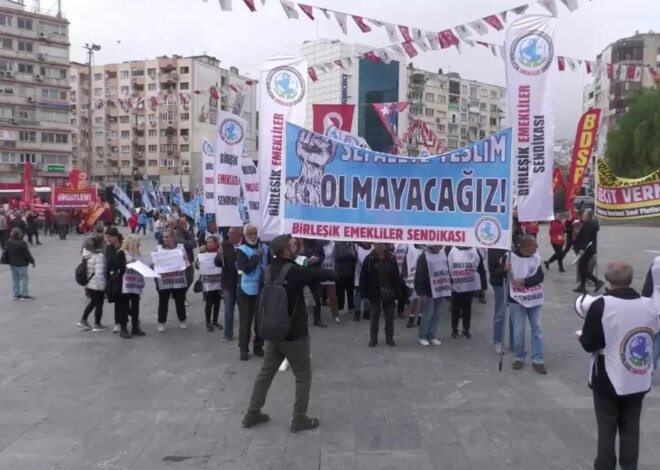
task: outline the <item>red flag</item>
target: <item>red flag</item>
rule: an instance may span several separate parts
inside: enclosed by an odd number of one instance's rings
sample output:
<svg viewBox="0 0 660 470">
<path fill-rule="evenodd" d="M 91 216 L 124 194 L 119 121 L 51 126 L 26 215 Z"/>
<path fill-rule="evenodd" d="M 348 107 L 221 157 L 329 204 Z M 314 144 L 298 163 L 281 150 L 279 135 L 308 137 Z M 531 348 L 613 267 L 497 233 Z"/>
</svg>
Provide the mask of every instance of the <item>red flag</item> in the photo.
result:
<svg viewBox="0 0 660 470">
<path fill-rule="evenodd" d="M 591 62 L 590 60 L 586 60 L 585 63 L 587 74 L 591 74 L 592 72 L 592 67 Z"/>
<path fill-rule="evenodd" d="M 375 51 L 368 51 L 364 53 L 364 56 L 370 60 L 375 63 L 380 63 L 383 61 L 373 52 Z"/>
<path fill-rule="evenodd" d="M 220 96 L 217 88 L 212 86 L 211 88 L 210 86 L 210 94 L 211 98 L 216 99 L 216 100 L 220 99 Z"/>
<path fill-rule="evenodd" d="M 252 86 L 254 83 L 254 81 L 252 80 L 246 80 L 245 83 L 245 85 Z"/>
<path fill-rule="evenodd" d="M 334 63 L 340 67 L 340 68 L 345 69 L 343 62 L 341 59 L 337 59 L 339 60 L 335 60 Z"/>
<path fill-rule="evenodd" d="M 255 12 L 257 11 L 256 8 L 254 1 L 255 0 L 244 0 L 244 2 L 248 8 L 251 12 Z"/>
<path fill-rule="evenodd" d="M 33 192 L 32 179 L 32 165 L 30 161 L 26 160 L 24 164 L 23 187 L 23 194 L 22 201 L 27 204 L 31 204 Z"/>
<path fill-rule="evenodd" d="M 557 60 L 558 66 L 559 71 L 564 71 L 565 69 L 565 58 L 561 56 L 557 56 Z"/>
<path fill-rule="evenodd" d="M 309 76 L 314 82 L 318 80 L 318 76 L 317 76 L 316 72 L 313 67 L 308 67 L 308 74 Z"/>
<path fill-rule="evenodd" d="M 405 42 L 413 42 L 413 40 L 410 34 L 409 29 L 407 26 L 403 26 L 399 25 L 399 29 L 403 37 Z"/>
<path fill-rule="evenodd" d="M 312 104 L 313 118 L 313 131 L 327 136 L 329 129 L 334 128 L 351 133 L 355 104 Z"/>
<path fill-rule="evenodd" d="M 235 92 L 238 92 L 239 91 L 237 87 L 235 85 L 231 84 L 227 87 L 231 90 Z"/>
<path fill-rule="evenodd" d="M 552 185 L 553 193 L 556 193 L 559 186 L 561 186 L 564 190 L 564 194 L 566 194 L 566 185 L 564 181 L 563 176 L 559 168 L 555 166 L 553 172 L 552 181 Z M 569 197 L 566 197 L 566 204 L 568 209 L 568 201 Z"/>
<path fill-rule="evenodd" d="M 457 46 L 460 42 L 458 38 L 454 34 L 451 29 L 447 29 L 438 33 L 438 37 L 440 45 L 442 49 L 448 48 L 452 46 Z"/>
<path fill-rule="evenodd" d="M 298 4 L 298 5 L 303 12 L 312 20 L 314 20 L 315 19 L 313 15 L 313 7 L 305 4 Z"/>
<path fill-rule="evenodd" d="M 484 17 L 483 20 L 485 22 L 491 26 L 498 31 L 500 31 L 504 29 L 504 27 L 497 15 L 489 15 L 491 16 Z"/>
<path fill-rule="evenodd" d="M 633 64 L 627 66 L 627 70 L 626 77 L 628 80 L 634 80 L 635 78 L 636 72 L 635 68 L 636 69 L 635 65 L 631 65 Z"/>
<path fill-rule="evenodd" d="M 371 31 L 371 29 L 364 21 L 362 17 L 356 15 L 352 15 L 352 18 L 363 33 L 366 33 Z"/>
<path fill-rule="evenodd" d="M 609 64 L 606 64 L 607 76 L 608 79 L 613 79 L 613 66 L 611 63 L 607 63 Z"/>
<path fill-rule="evenodd" d="M 584 175 L 595 146 L 598 129 L 601 110 L 596 108 L 588 111 L 584 113 L 578 124 L 574 146 L 572 162 L 569 175 L 568 185 L 570 192 L 566 202 L 569 210 L 573 208 L 573 200 L 578 194 L 582 186 Z"/>
<path fill-rule="evenodd" d="M 405 102 L 393 102 L 391 103 L 373 103 L 372 106 L 378 115 L 381 121 L 395 143 L 398 141 L 398 114 L 407 108 L 409 103 Z"/>
<path fill-rule="evenodd" d="M 414 58 L 418 53 L 413 44 L 408 42 L 404 42 L 403 44 L 402 42 L 402 46 L 409 58 Z"/>
</svg>

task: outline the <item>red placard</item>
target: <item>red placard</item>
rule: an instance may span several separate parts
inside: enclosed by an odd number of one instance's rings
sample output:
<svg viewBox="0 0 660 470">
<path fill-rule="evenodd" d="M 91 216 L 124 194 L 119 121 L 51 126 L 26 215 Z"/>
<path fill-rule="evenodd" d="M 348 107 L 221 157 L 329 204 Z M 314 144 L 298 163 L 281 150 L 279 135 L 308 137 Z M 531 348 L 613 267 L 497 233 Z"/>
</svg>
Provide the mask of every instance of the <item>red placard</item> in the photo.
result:
<svg viewBox="0 0 660 470">
<path fill-rule="evenodd" d="M 75 208 L 86 208 L 90 206 L 90 204 L 96 204 L 98 199 L 96 187 L 75 188 L 54 186 L 53 189 L 52 202 L 53 200 L 53 207 L 58 208 L 74 209 Z"/>
</svg>

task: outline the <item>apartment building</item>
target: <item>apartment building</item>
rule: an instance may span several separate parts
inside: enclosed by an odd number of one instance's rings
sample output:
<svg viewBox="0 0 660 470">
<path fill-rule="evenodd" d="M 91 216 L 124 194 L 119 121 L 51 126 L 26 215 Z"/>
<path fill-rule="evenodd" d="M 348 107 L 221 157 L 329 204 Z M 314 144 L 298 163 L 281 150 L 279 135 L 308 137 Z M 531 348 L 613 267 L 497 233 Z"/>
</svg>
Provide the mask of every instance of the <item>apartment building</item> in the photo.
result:
<svg viewBox="0 0 660 470">
<path fill-rule="evenodd" d="M 426 123 L 444 143 L 445 147 L 449 150 L 465 146 L 473 141 L 481 139 L 503 128 L 505 123 L 506 88 L 463 78 L 456 72 L 444 73 L 441 68 L 437 73 L 418 69 L 411 65 L 408 69 L 408 82 L 409 120 L 419 119 Z M 408 149 L 409 155 L 415 155 L 419 150 L 419 142 L 414 138 Z"/>
<path fill-rule="evenodd" d="M 33 163 L 33 180 L 37 185 L 44 186 L 63 183 L 71 167 L 72 149 L 67 77 L 69 64 L 69 23 L 59 12 L 53 13 L 6 0 L 0 2 L 0 183 L 19 183 L 22 179 L 24 162 Z"/>
<path fill-rule="evenodd" d="M 89 65 L 73 63 L 70 71 L 72 123 L 74 127 L 74 159 L 90 174 L 90 179 L 101 187 L 111 186 L 116 182 L 134 181 L 133 187 L 138 188 L 142 180 L 151 180 L 164 187 L 174 184 L 181 184 L 185 191 L 192 191 L 201 184 L 201 141 L 205 137 L 214 143 L 217 123 L 217 113 L 220 109 L 236 113 L 248 122 L 245 150 L 253 158 L 257 157 L 256 102 L 256 86 L 249 77 L 240 75 L 236 68 L 222 69 L 217 59 L 207 55 L 188 57 L 173 55 L 148 60 L 91 66 L 91 76 Z M 91 155 L 89 142 L 91 136 Z"/>
</svg>

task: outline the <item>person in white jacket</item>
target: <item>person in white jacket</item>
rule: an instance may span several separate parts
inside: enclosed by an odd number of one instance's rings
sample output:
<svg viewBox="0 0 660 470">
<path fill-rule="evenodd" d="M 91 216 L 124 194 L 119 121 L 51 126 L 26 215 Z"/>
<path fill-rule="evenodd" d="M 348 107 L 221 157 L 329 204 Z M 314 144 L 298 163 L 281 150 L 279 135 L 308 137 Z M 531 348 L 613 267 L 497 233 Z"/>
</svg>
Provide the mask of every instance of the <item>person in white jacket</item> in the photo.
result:
<svg viewBox="0 0 660 470">
<path fill-rule="evenodd" d="M 86 293 L 90 300 L 88 304 L 85 308 L 81 320 L 76 324 L 79 328 L 85 331 L 102 332 L 107 331 L 107 328 L 101 324 L 106 284 L 106 259 L 103 251 L 104 243 L 103 234 L 97 233 L 84 248 L 82 253 L 83 257 L 87 262 L 87 278 L 88 282 L 85 287 Z M 88 317 L 94 309 L 94 326 L 89 326 Z"/>
</svg>

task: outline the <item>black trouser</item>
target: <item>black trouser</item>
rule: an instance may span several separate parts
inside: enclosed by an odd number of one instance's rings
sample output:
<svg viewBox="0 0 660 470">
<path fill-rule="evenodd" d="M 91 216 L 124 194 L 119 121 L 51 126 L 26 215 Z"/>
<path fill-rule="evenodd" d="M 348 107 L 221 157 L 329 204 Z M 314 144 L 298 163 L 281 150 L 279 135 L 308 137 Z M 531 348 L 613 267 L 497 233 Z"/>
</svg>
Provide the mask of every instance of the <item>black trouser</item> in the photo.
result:
<svg viewBox="0 0 660 470">
<path fill-rule="evenodd" d="M 192 264 L 186 268 L 185 273 L 186 278 L 187 286 L 185 290 L 186 295 L 188 291 L 194 281 L 194 267 Z M 185 296 L 184 298 L 184 303 L 185 301 Z"/>
<path fill-rule="evenodd" d="M 221 296 L 221 291 L 217 290 L 205 292 L 205 318 L 207 324 L 212 322 L 216 323 L 218 322 L 220 306 Z"/>
<path fill-rule="evenodd" d="M 87 320 L 93 309 L 94 310 L 95 324 L 100 324 L 103 312 L 103 308 L 105 293 L 104 291 L 93 290 L 91 289 L 86 289 L 87 294 L 90 300 L 89 304 L 85 307 L 82 319 Z"/>
<path fill-rule="evenodd" d="M 554 251 L 554 253 L 551 258 L 547 261 L 548 265 L 555 261 L 557 261 L 558 265 L 561 270 L 563 270 L 564 249 L 563 245 L 558 245 L 552 244 L 552 247 Z"/>
<path fill-rule="evenodd" d="M 238 301 L 239 311 L 239 349 L 243 352 L 248 352 L 252 331 L 254 331 L 253 350 L 258 350 L 263 349 L 264 340 L 258 336 L 258 328 L 256 318 L 258 306 L 258 296 L 250 296 L 239 293 Z"/>
<path fill-rule="evenodd" d="M 0 230 L 0 248 L 4 250 L 7 239 L 8 235 L 7 234 L 7 230 Z"/>
<path fill-rule="evenodd" d="M 599 281 L 597 277 L 589 270 L 589 263 L 592 258 L 595 254 L 595 252 L 586 251 L 581 257 L 578 262 L 578 271 L 580 278 L 580 288 L 585 289 L 586 280 L 589 279 L 597 285 Z"/>
<path fill-rule="evenodd" d="M 340 277 L 336 284 L 337 288 L 338 306 L 338 310 L 343 310 L 345 305 L 345 301 L 347 298 L 347 304 L 348 310 L 353 310 L 355 306 L 354 305 L 354 276 L 348 277 Z"/>
<path fill-rule="evenodd" d="M 136 233 L 139 235 L 141 229 L 143 231 L 143 235 L 147 236 L 146 235 L 146 225 L 138 225 Z"/>
<path fill-rule="evenodd" d="M 568 235 L 567 238 L 566 244 L 562 254 L 564 258 L 566 256 L 573 246 L 573 240 L 571 235 Z"/>
<path fill-rule="evenodd" d="M 320 322 L 321 310 L 321 306 L 322 300 L 321 302 L 322 293 L 323 289 L 320 283 L 316 283 L 309 286 L 315 303 L 313 311 L 313 318 L 314 322 Z"/>
<path fill-rule="evenodd" d="M 471 324 L 471 313 L 473 292 L 452 292 L 451 303 L 452 313 L 451 324 L 453 333 L 457 332 L 458 330 L 459 319 L 462 319 L 463 330 L 469 332 Z"/>
<path fill-rule="evenodd" d="M 619 435 L 619 463 L 622 470 L 636 470 L 638 461 L 641 410 L 644 395 L 637 394 L 626 396 L 611 395 L 594 392 L 593 394 L 598 433 L 597 455 L 594 465 L 594 470 L 616 470 L 616 456 L 615 443 L 617 430 Z"/>
<path fill-rule="evenodd" d="M 60 240 L 64 240 L 66 239 L 67 231 L 67 226 L 64 224 L 57 224 L 57 231 L 59 235 Z"/>
<path fill-rule="evenodd" d="M 176 313 L 180 323 L 186 320 L 185 300 L 186 288 L 179 288 L 177 289 L 166 289 L 158 291 L 159 300 L 158 309 L 158 323 L 166 323 L 168 315 L 168 306 L 170 295 L 174 298 Z"/>
<path fill-rule="evenodd" d="M 398 299 L 397 300 L 397 312 L 399 316 L 403 315 L 406 306 L 409 300 L 410 294 L 410 292 L 407 286 L 400 290 L 400 294 Z"/>
<path fill-rule="evenodd" d="M 139 325 L 139 310 L 140 294 L 120 294 L 116 300 L 114 309 L 115 315 L 115 324 L 119 324 L 122 328 L 126 328 L 128 321 L 129 316 L 134 328 Z"/>
<path fill-rule="evenodd" d="M 33 237 L 34 235 L 37 244 L 39 244 L 39 236 L 38 229 L 35 231 L 30 230 L 27 232 L 28 240 L 29 244 L 32 245 L 33 243 Z"/>
<path fill-rule="evenodd" d="M 370 301 L 370 330 L 371 340 L 377 340 L 379 328 L 379 320 L 381 311 L 383 312 L 385 323 L 385 336 L 387 341 L 393 339 L 394 331 L 394 302 L 383 302 L 379 300 L 377 301 Z"/>
</svg>

